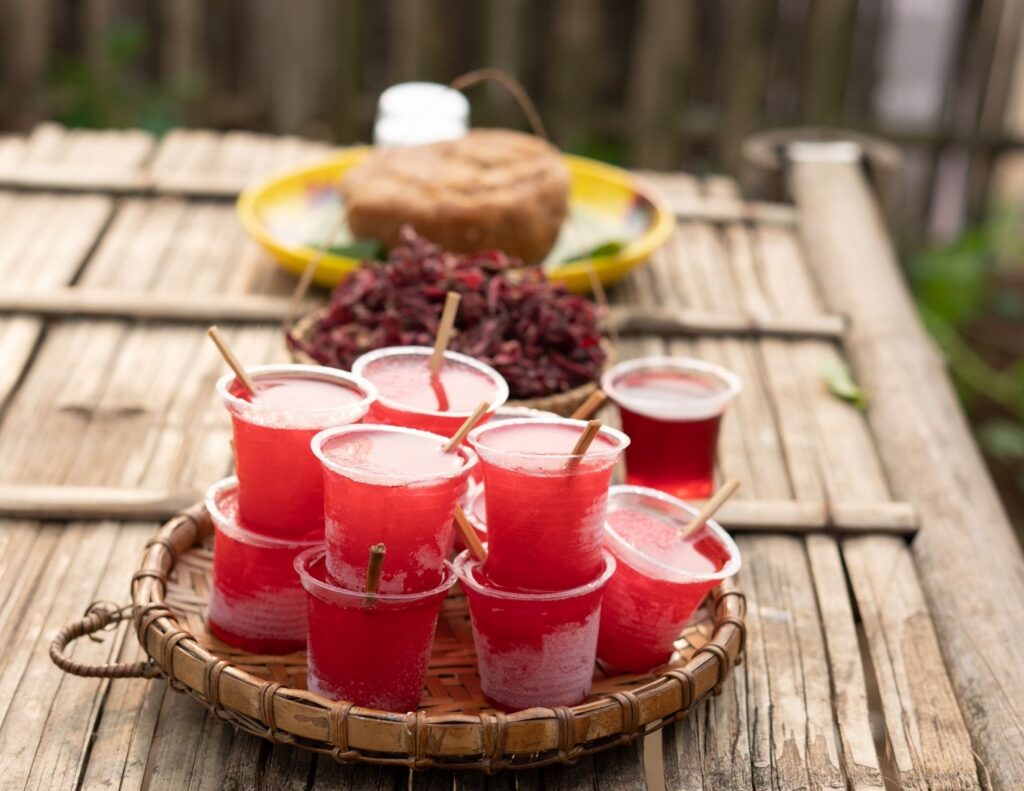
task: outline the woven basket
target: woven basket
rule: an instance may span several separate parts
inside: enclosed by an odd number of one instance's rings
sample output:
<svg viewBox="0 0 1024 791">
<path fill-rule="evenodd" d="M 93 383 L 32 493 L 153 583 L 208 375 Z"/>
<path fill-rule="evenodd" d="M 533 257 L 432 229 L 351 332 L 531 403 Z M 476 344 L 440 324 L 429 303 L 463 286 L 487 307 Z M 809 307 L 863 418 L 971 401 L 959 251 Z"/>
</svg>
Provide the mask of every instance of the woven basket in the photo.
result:
<svg viewBox="0 0 1024 791">
<path fill-rule="evenodd" d="M 684 716 L 710 694 L 716 693 L 740 658 L 744 641 L 744 597 L 728 580 L 714 590 L 706 611 L 689 624 L 678 642 L 680 659 L 650 675 L 596 676 L 592 697 L 577 707 L 535 708 L 508 714 L 489 709 L 480 692 L 466 603 L 456 587 L 443 606 L 421 706 L 417 712 L 400 714 L 358 707 L 348 702 L 335 702 L 305 690 L 305 655 L 272 656 L 247 654 L 222 643 L 207 632 L 204 615 L 210 586 L 213 528 L 201 502 L 169 521 L 147 545 L 141 568 L 132 577 L 132 605 L 122 608 L 102 603 L 94 605 L 83 619 L 64 628 L 51 646 L 51 657 L 65 672 L 92 677 L 165 677 L 175 690 L 187 693 L 223 719 L 256 736 L 332 756 L 336 761 L 402 765 L 419 769 L 433 767 L 481 769 L 488 772 L 563 762 L 636 739 Z M 68 658 L 64 652 L 69 642 L 129 618 L 149 659 L 132 664 L 84 665 Z"/>
<path fill-rule="evenodd" d="M 507 401 L 506 405 L 512 407 L 525 407 L 550 412 L 563 417 L 569 417 L 597 388 L 597 382 L 589 382 L 585 384 L 564 392 L 527 399 L 515 399 Z M 325 313 L 327 309 L 321 308 L 302 317 L 291 326 L 291 333 L 297 337 L 309 341 L 315 325 Z M 303 351 L 292 349 L 290 353 L 293 362 L 316 365 L 322 364 Z M 610 364 L 612 351 L 606 343 L 606 350 L 609 356 L 606 365 Z"/>
</svg>

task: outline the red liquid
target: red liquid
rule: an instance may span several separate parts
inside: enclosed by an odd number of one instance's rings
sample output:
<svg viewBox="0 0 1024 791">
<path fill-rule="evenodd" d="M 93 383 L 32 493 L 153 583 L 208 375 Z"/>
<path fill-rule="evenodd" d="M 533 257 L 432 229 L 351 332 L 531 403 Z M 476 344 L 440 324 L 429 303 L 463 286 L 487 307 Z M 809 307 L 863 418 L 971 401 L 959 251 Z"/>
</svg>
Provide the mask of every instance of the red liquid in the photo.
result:
<svg viewBox="0 0 1024 791">
<path fill-rule="evenodd" d="M 231 487 L 215 495 L 220 515 L 214 517 L 215 533 L 213 577 L 207 623 L 211 632 L 226 643 L 256 654 L 281 654 L 301 650 L 305 645 L 306 628 L 305 595 L 293 566 L 295 558 L 300 552 L 315 545 L 315 541 L 281 541 L 250 532 L 237 525 L 238 505 L 235 488 Z"/>
<path fill-rule="evenodd" d="M 398 712 L 415 711 L 421 698 L 440 606 L 456 576 L 449 570 L 434 577 L 431 592 L 411 601 L 396 602 L 380 596 L 370 599 L 361 593 L 355 595 L 332 586 L 327 577 L 322 555 L 315 551 L 299 560 L 307 595 L 309 624 L 307 685 L 309 690 L 336 700 L 352 700 L 356 705 Z M 446 583 L 437 588 L 443 575 Z"/>
<path fill-rule="evenodd" d="M 321 449 L 329 463 L 323 467 L 327 552 L 327 564 L 331 577 L 344 588 L 360 589 L 364 586 L 369 549 L 382 541 L 387 548 L 379 590 L 383 593 L 423 591 L 436 584 L 437 578 L 452 550 L 454 535 L 453 520 L 454 508 L 475 459 L 463 449 L 451 454 L 443 452 L 444 437 L 368 425 L 327 439 Z"/>
<path fill-rule="evenodd" d="M 310 450 L 311 438 L 323 428 L 359 421 L 363 413 L 357 405 L 366 395 L 355 389 L 323 380 L 292 376 L 258 376 L 257 393 L 252 397 L 237 384 L 231 387 L 231 394 L 252 404 L 252 409 L 232 412 L 237 475 L 240 482 L 239 496 L 242 521 L 251 529 L 271 535 L 292 536 L 323 529 L 323 485 L 319 462 Z"/>
<path fill-rule="evenodd" d="M 607 521 L 622 542 L 609 538 L 608 547 L 618 562 L 617 569 L 606 590 L 602 608 L 598 655 L 601 660 L 618 671 L 643 672 L 668 661 L 674 649 L 673 644 L 687 622 L 708 593 L 719 582 L 718 575 L 730 558 L 729 551 L 706 527 L 691 539 L 680 539 L 679 531 L 686 523 L 661 514 L 655 514 L 635 506 L 609 510 Z M 686 580 L 687 575 L 713 575 L 711 580 Z M 651 560 L 666 568 L 652 567 Z"/>
<path fill-rule="evenodd" d="M 636 412 L 619 401 L 622 429 L 633 441 L 626 453 L 626 480 L 628 484 L 655 488 L 682 499 L 704 499 L 712 494 L 715 454 L 721 418 L 721 413 L 697 419 L 674 419 L 655 416 L 660 405 L 670 409 L 689 400 L 713 397 L 722 390 L 722 384 L 706 376 L 676 371 L 654 371 L 631 372 L 615 381 L 615 396 L 632 403 L 633 399 L 641 399 L 652 406 L 650 411 Z"/>
<path fill-rule="evenodd" d="M 372 406 L 366 422 L 403 426 L 428 431 L 446 436 L 452 435 L 482 400 L 497 406 L 498 387 L 493 379 L 470 365 L 446 358 L 438 377 L 432 377 L 428 366 L 430 354 L 418 354 L 400 354 L 380 358 L 359 369 L 360 373 L 376 385 L 382 399 Z"/>
<path fill-rule="evenodd" d="M 583 701 L 591 690 L 602 596 L 608 577 L 604 574 L 583 594 L 560 598 L 528 599 L 501 598 L 493 593 L 508 590 L 497 585 L 469 557 L 465 552 L 455 562 L 469 604 L 482 693 L 495 708 L 511 711 L 537 706 L 575 705 Z"/>
<path fill-rule="evenodd" d="M 619 454 L 611 451 L 620 445 L 606 433 L 599 434 L 580 463 L 570 464 L 567 459 L 582 431 L 577 425 L 532 421 L 497 425 L 474 437 L 473 444 L 480 456 L 483 473 L 488 545 L 488 575 L 498 583 L 528 590 L 564 590 L 582 585 L 593 579 L 601 571 L 604 518 L 610 477 Z M 523 456 L 521 452 L 550 454 L 545 456 Z"/>
</svg>

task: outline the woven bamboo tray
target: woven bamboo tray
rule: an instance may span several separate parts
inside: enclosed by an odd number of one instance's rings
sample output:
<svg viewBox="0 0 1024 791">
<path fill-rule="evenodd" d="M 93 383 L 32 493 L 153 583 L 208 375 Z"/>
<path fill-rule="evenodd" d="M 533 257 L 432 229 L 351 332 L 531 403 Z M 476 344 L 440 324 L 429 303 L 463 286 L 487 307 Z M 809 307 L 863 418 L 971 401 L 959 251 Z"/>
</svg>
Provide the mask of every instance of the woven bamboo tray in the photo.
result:
<svg viewBox="0 0 1024 791">
<path fill-rule="evenodd" d="M 569 417 L 597 388 L 597 382 L 590 382 L 564 392 L 527 399 L 514 399 L 507 401 L 505 405 L 511 407 L 525 407 L 550 412 L 563 417 Z M 291 328 L 291 334 L 308 341 L 316 323 L 327 310 L 322 308 L 306 315 L 296 321 Z M 303 351 L 292 349 L 290 353 L 292 360 L 297 363 L 317 365 L 322 364 Z M 610 346 L 606 349 L 611 354 Z"/>
<path fill-rule="evenodd" d="M 683 717 L 710 694 L 716 694 L 741 655 L 745 637 L 743 596 L 729 580 L 714 590 L 707 608 L 689 624 L 679 639 L 680 659 L 652 674 L 606 677 L 597 672 L 592 697 L 576 707 L 535 708 L 507 714 L 489 708 L 480 693 L 465 597 L 456 591 L 444 603 L 420 710 L 404 715 L 329 700 L 305 690 L 305 655 L 272 656 L 247 654 L 224 644 L 207 632 L 204 614 L 210 588 L 213 528 L 201 502 L 169 521 L 147 545 L 141 568 L 132 577 L 132 605 L 123 608 L 99 602 L 81 620 L 64 628 L 51 645 L 51 659 L 66 672 L 91 677 L 165 677 L 173 688 L 193 697 L 225 721 L 259 737 L 332 756 L 336 761 L 402 765 L 419 769 L 433 767 L 481 769 L 488 772 L 572 761 L 584 755 L 629 742 Z M 64 652 L 69 642 L 130 618 L 148 660 L 130 664 L 86 665 L 72 661 Z"/>
</svg>

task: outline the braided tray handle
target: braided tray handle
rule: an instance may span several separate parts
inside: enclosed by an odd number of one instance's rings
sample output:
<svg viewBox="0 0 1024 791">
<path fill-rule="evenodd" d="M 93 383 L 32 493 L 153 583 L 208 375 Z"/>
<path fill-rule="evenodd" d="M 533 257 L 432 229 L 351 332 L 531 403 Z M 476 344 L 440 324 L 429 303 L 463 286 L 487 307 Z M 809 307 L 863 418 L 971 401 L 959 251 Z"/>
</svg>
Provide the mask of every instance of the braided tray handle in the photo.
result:
<svg viewBox="0 0 1024 791">
<path fill-rule="evenodd" d="M 85 617 L 66 626 L 58 633 L 50 646 L 50 659 L 63 671 L 77 676 L 99 678 L 154 678 L 161 674 L 160 668 L 151 659 L 130 663 L 113 663 L 94 665 L 78 662 L 67 656 L 64 652 L 67 646 L 76 639 L 86 636 L 97 642 L 101 642 L 101 638 L 95 637 L 95 633 L 113 628 L 122 621 L 131 618 L 132 606 L 119 607 L 115 604 L 108 602 L 94 602 L 86 611 Z"/>
</svg>

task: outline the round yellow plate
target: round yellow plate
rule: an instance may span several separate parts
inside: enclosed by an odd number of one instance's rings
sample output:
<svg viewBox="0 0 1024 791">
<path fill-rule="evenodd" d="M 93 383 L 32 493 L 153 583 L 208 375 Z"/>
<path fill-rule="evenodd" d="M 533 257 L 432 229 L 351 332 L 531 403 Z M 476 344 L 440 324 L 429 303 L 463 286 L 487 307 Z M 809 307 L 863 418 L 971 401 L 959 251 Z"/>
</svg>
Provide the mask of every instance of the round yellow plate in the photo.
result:
<svg viewBox="0 0 1024 791">
<path fill-rule="evenodd" d="M 632 267 L 643 262 L 671 235 L 675 219 L 661 197 L 625 170 L 580 157 L 564 155 L 571 175 L 570 214 L 552 251 L 543 265 L 551 280 L 562 282 L 575 292 L 584 293 L 591 289 L 591 269 L 606 286 L 624 277 Z M 328 160 L 276 176 L 245 190 L 238 199 L 237 210 L 244 228 L 289 272 L 300 276 L 327 236 L 337 227 L 341 204 L 336 186 L 345 172 L 370 154 L 370 147 L 346 148 Z M 325 255 L 315 270 L 314 282 L 332 288 L 361 263 L 357 256 L 332 253 Z M 355 242 L 346 228 L 333 238 L 332 248 L 345 248 Z"/>
</svg>

